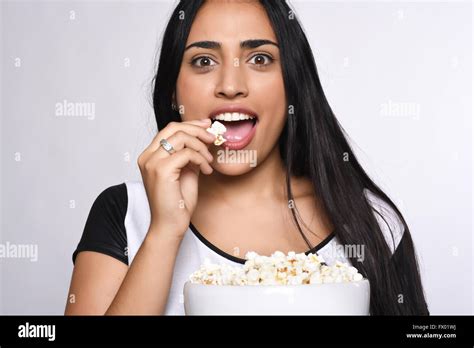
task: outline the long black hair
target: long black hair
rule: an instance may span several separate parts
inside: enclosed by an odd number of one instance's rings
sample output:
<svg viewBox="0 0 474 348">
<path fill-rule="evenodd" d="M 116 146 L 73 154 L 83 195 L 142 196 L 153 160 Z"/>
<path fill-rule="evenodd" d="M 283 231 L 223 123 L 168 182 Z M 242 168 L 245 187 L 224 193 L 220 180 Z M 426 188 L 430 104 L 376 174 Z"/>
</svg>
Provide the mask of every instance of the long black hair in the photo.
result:
<svg viewBox="0 0 474 348">
<path fill-rule="evenodd" d="M 294 202 L 290 182 L 292 176 L 309 178 L 312 183 L 315 196 L 319 198 L 335 227 L 336 235 L 342 245 L 364 246 L 364 260 L 354 255 L 347 257 L 361 274 L 369 280 L 371 289 L 370 315 L 430 315 L 426 303 L 411 234 L 406 222 L 399 210 L 389 197 L 371 180 L 359 163 L 348 142 L 344 131 L 335 116 L 323 92 L 311 48 L 294 12 L 284 0 L 259 0 L 268 16 L 280 47 L 281 65 L 288 107 L 287 120 L 278 144 L 281 156 L 286 169 L 286 185 L 288 200 Z M 181 0 L 174 10 L 164 33 L 157 72 L 154 78 L 153 105 L 158 129 L 162 129 L 171 121 L 181 122 L 181 116 L 171 106 L 185 46 L 194 18 L 205 0 Z M 367 192 L 384 202 L 398 218 L 403 235 L 393 254 L 388 244 L 376 216 L 387 218 L 369 202 Z M 292 211 L 294 221 L 307 244 L 311 246 L 300 226 L 300 216 L 296 207 Z M 393 225 L 387 224 L 393 236 Z"/>
</svg>

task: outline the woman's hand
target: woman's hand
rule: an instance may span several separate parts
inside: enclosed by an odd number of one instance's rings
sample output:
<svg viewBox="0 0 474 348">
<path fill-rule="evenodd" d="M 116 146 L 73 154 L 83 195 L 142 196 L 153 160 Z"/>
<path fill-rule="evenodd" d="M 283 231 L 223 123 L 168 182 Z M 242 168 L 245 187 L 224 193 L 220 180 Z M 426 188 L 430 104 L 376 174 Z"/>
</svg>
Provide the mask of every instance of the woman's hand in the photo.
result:
<svg viewBox="0 0 474 348">
<path fill-rule="evenodd" d="M 201 171 L 208 176 L 213 170 L 210 164 L 213 158 L 207 147 L 215 140 L 215 136 L 205 130 L 212 125 L 210 119 L 181 122 L 171 122 L 157 134 L 151 143 L 138 158 L 138 162 L 147 195 L 151 213 L 150 230 L 160 234 L 171 234 L 168 236 L 182 238 L 188 227 L 197 203 L 198 189 L 198 176 Z M 175 151 L 170 155 L 160 144 L 160 139 L 166 139 L 173 147 Z"/>
</svg>

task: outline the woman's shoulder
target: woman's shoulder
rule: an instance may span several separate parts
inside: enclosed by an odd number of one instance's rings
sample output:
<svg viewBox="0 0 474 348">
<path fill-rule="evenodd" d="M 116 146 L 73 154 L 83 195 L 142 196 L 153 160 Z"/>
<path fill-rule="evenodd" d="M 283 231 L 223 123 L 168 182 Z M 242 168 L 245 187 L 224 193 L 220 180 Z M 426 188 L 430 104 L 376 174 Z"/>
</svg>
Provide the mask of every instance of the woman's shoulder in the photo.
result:
<svg viewBox="0 0 474 348">
<path fill-rule="evenodd" d="M 98 194 L 93 203 L 90 211 L 89 216 L 104 218 L 106 217 L 114 219 L 118 222 L 125 218 L 128 204 L 128 192 L 126 183 L 122 181 L 122 183 L 109 186 L 104 189 Z"/>
<path fill-rule="evenodd" d="M 122 216 L 124 219 L 128 211 L 138 204 L 140 206 L 147 201 L 146 192 L 142 181 L 131 181 L 127 180 L 121 183 L 109 186 L 101 191 L 93 203 L 93 208 L 101 210 L 104 212 L 110 210 L 106 209 L 112 207 L 117 208 L 121 218 Z"/>
<path fill-rule="evenodd" d="M 113 204 L 118 203 L 122 205 L 127 203 L 127 192 L 126 183 L 122 181 L 122 183 L 109 186 L 102 190 L 98 195 L 94 202 L 94 203 L 111 203 Z"/>
<path fill-rule="evenodd" d="M 128 262 L 126 253 L 127 241 L 125 226 L 125 218 L 127 213 L 128 199 L 127 185 L 124 181 L 123 183 L 111 185 L 102 190 L 97 196 L 92 204 L 79 242 L 72 258 L 74 263 L 78 253 L 82 251 L 94 251 L 103 253 L 114 257 L 127 264 Z"/>
</svg>

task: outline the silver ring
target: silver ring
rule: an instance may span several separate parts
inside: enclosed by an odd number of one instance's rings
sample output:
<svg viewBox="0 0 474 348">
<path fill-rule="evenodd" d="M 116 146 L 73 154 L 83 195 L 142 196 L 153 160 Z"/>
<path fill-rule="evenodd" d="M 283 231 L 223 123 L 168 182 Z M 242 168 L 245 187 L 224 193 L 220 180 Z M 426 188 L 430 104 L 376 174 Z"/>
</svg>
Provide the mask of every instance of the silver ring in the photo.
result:
<svg viewBox="0 0 474 348">
<path fill-rule="evenodd" d="M 172 145 L 165 139 L 161 139 L 160 142 L 161 147 L 167 151 L 170 155 L 175 152 L 175 151 Z"/>
</svg>

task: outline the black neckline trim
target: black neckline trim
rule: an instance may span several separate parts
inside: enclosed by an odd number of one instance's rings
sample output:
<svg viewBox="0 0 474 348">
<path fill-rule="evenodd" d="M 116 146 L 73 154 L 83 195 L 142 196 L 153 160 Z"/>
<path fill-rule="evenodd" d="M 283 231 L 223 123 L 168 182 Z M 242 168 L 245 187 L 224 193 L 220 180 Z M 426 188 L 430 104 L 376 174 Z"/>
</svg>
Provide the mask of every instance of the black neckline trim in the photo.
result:
<svg viewBox="0 0 474 348">
<path fill-rule="evenodd" d="M 231 255 L 220 249 L 205 238 L 191 222 L 189 226 L 191 230 L 201 242 L 202 242 L 208 247 L 217 253 L 225 258 L 238 263 L 245 264 L 246 259 L 241 258 Z M 307 255 L 311 253 L 315 253 L 327 244 L 334 238 L 336 234 L 337 228 L 335 228 L 330 234 L 317 245 L 304 253 Z"/>
</svg>

